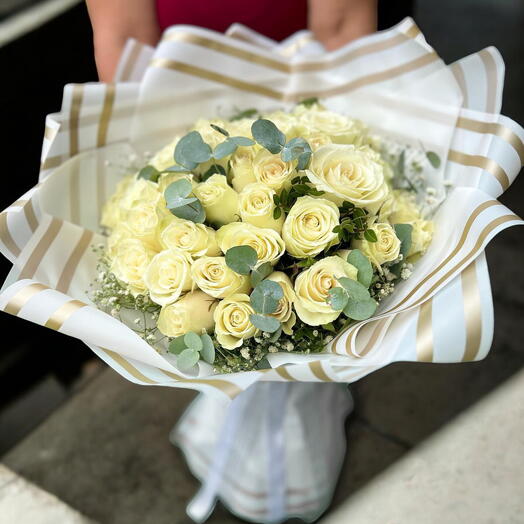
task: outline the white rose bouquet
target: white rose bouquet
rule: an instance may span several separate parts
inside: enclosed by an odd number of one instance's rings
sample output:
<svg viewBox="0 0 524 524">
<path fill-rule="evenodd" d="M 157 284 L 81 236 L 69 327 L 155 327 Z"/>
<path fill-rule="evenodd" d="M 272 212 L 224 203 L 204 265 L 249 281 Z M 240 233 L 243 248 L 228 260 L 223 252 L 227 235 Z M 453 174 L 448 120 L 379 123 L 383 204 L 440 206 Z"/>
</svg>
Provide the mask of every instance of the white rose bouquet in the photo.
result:
<svg viewBox="0 0 524 524">
<path fill-rule="evenodd" d="M 172 141 L 135 174 L 129 174 L 103 208 L 102 224 L 108 233 L 107 249 L 100 256 L 100 274 L 92 298 L 103 309 L 120 318 L 130 318 L 129 310 L 145 313 L 146 319 L 136 318 L 135 330 L 160 353 L 175 355 L 177 368 L 188 373 L 201 359 L 214 367 L 216 373 L 246 371 L 263 368 L 268 353 L 289 352 L 308 354 L 322 352 L 326 344 L 353 322 L 371 318 L 381 300 L 394 292 L 396 282 L 409 278 L 415 261 L 425 253 L 432 239 L 433 224 L 416 200 L 426 198 L 393 172 L 405 172 L 405 149 L 386 155 L 382 144 L 362 123 L 326 109 L 313 99 L 285 112 L 227 120 L 200 121 L 185 135 Z M 428 152 L 425 157 L 428 168 L 440 162 L 436 153 Z M 293 136 L 289 138 L 274 122 L 284 119 Z M 166 149 L 171 149 L 171 166 L 166 160 Z M 246 136 L 234 135 L 239 128 L 247 131 Z M 305 137 L 315 136 L 316 148 Z"/>
</svg>

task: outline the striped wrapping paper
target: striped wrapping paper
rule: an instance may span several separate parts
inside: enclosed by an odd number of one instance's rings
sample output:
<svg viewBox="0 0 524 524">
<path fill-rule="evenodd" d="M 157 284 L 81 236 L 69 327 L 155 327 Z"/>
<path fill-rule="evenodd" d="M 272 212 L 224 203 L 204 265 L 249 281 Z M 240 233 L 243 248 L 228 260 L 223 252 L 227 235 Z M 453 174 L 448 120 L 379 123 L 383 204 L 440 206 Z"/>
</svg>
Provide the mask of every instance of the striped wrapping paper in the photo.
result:
<svg viewBox="0 0 524 524">
<path fill-rule="evenodd" d="M 278 45 L 242 26 L 234 25 L 226 35 L 184 25 L 168 29 L 155 50 L 132 40 L 127 44 L 113 84 L 95 83 L 65 86 L 61 112 L 47 116 L 39 183 L 0 214 L 0 250 L 14 264 L 0 294 L 0 309 L 82 340 L 123 377 L 140 384 L 193 388 L 229 401 L 256 381 L 351 382 L 394 361 L 453 362 L 481 360 L 489 351 L 493 329 L 493 311 L 484 247 L 500 230 L 523 222 L 497 200 L 518 174 L 524 161 L 524 130 L 500 113 L 504 68 L 499 52 L 490 47 L 446 67 L 410 18 L 393 28 L 358 40 L 337 51 L 326 54 L 308 32 L 301 32 Z M 435 176 L 441 190 L 447 181 L 455 186 L 435 216 L 436 234 L 428 253 L 416 264 L 414 274 L 383 302 L 374 318 L 358 323 L 338 335 L 322 355 L 273 354 L 269 358 L 272 369 L 226 375 L 213 375 L 209 365 L 200 364 L 197 376 L 182 373 L 122 323 L 95 308 L 86 292 L 96 272 L 96 257 L 89 246 L 105 242 L 97 232 L 101 207 L 124 173 L 129 160 L 161 146 L 199 117 L 226 116 L 236 108 L 256 107 L 265 110 L 288 106 L 311 95 L 319 97 L 328 107 L 358 117 L 383 132 L 395 134 L 410 144 L 420 139 L 446 161 Z"/>
</svg>

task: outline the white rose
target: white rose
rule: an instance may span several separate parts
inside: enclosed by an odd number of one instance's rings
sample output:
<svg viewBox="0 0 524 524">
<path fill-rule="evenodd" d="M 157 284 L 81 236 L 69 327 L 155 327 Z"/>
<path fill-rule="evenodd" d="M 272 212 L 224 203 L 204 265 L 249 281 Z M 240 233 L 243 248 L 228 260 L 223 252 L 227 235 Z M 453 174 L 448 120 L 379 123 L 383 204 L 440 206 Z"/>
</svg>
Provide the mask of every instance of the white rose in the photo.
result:
<svg viewBox="0 0 524 524">
<path fill-rule="evenodd" d="M 199 288 L 206 293 L 216 298 L 224 298 L 232 294 L 247 293 L 250 289 L 250 281 L 248 277 L 236 273 L 231 269 L 227 265 L 224 257 L 212 257 L 204 256 L 195 261 L 191 268 L 192 279 Z"/>
<path fill-rule="evenodd" d="M 133 295 L 144 294 L 147 288 L 143 277 L 155 253 L 148 245 L 137 239 L 130 238 L 120 241 L 114 249 L 114 256 L 111 262 L 110 270 L 115 275 L 117 279 L 127 284 L 129 289 Z"/>
<path fill-rule="evenodd" d="M 229 248 L 245 245 L 252 247 L 257 253 L 258 263 L 269 262 L 275 264 L 285 251 L 285 244 L 281 237 L 275 230 L 266 228 L 260 228 L 244 222 L 239 222 L 226 225 L 220 228 L 217 233 L 217 241 L 222 252 L 226 253 Z"/>
<path fill-rule="evenodd" d="M 258 227 L 273 229 L 280 233 L 284 220 L 283 214 L 277 219 L 272 218 L 275 207 L 273 199 L 276 194 L 274 190 L 261 183 L 254 183 L 246 185 L 239 195 L 239 203 L 240 215 L 243 222 L 247 222 Z"/>
<path fill-rule="evenodd" d="M 387 262 L 391 262 L 395 260 L 399 257 L 401 243 L 397 236 L 393 227 L 386 223 L 377 223 L 368 228 L 376 233 L 377 238 L 377 242 L 370 242 L 364 239 L 360 240 L 353 240 L 352 247 L 360 250 L 378 269 L 383 264 Z"/>
<path fill-rule="evenodd" d="M 252 337 L 258 333 L 258 329 L 250 322 L 250 315 L 255 313 L 250 304 L 249 296 L 245 294 L 236 294 L 220 301 L 214 313 L 215 327 L 215 333 L 217 340 L 222 347 L 229 350 L 237 348 L 241 346 L 245 339 Z"/>
<path fill-rule="evenodd" d="M 434 231 L 434 226 L 433 222 L 421 219 L 415 221 L 411 224 L 413 228 L 412 230 L 411 243 L 410 249 L 407 255 L 409 257 L 416 255 L 421 255 L 425 253 L 430 243 L 431 243 Z"/>
<path fill-rule="evenodd" d="M 185 252 L 181 250 L 167 249 L 154 256 L 149 265 L 144 275 L 144 282 L 149 292 L 151 300 L 158 304 L 163 306 L 175 302 L 183 292 L 191 289 L 192 285 L 191 272 L 191 257 Z"/>
<path fill-rule="evenodd" d="M 290 187 L 292 178 L 296 175 L 295 167 L 297 162 L 284 162 L 281 158 L 279 154 L 273 154 L 265 149 L 261 149 L 256 155 L 253 161 L 253 171 L 257 181 L 264 184 L 279 193 L 284 188 Z"/>
<path fill-rule="evenodd" d="M 198 185 L 194 190 L 194 194 L 200 201 L 206 212 L 207 220 L 218 225 L 228 224 L 239 219 L 239 206 L 238 193 L 232 188 L 228 184 L 225 176 L 218 174 L 214 174 L 204 182 Z"/>
<path fill-rule="evenodd" d="M 325 324 L 333 321 L 340 315 L 340 311 L 336 311 L 328 304 L 329 290 L 340 285 L 337 279 L 344 277 L 357 280 L 358 269 L 338 256 L 329 256 L 315 263 L 309 268 L 299 274 L 295 281 L 295 309 L 300 319 L 307 324 L 313 326 Z"/>
<path fill-rule="evenodd" d="M 234 189 L 239 192 L 247 185 L 256 182 L 257 180 L 254 173 L 253 166 L 253 161 L 257 151 L 256 147 L 239 147 L 231 157 L 230 164 L 231 175 L 232 177 L 231 182 Z"/>
<path fill-rule="evenodd" d="M 388 195 L 388 187 L 385 181 L 383 164 L 378 153 L 366 146 L 358 147 L 351 145 L 343 145 L 333 144 L 320 148 L 314 153 L 309 168 L 305 171 L 309 179 L 316 189 L 326 192 L 325 198 L 332 200 L 339 206 L 344 200 L 375 213 Z"/>
<path fill-rule="evenodd" d="M 282 232 L 287 251 L 296 258 L 304 258 L 318 254 L 338 239 L 337 233 L 333 233 L 333 228 L 339 225 L 340 214 L 336 205 L 328 200 L 321 198 L 315 198 L 308 196 L 298 198 L 288 214 L 285 220 Z"/>
<path fill-rule="evenodd" d="M 173 216 L 164 220 L 159 235 L 159 240 L 163 249 L 179 249 L 186 252 L 194 258 L 200 257 L 205 255 L 212 256 L 218 256 L 220 253 L 216 239 L 216 234 L 214 230 L 202 224 L 199 224 Z"/>
<path fill-rule="evenodd" d="M 214 312 L 217 306 L 217 301 L 208 295 L 201 291 L 197 290 L 186 294 L 176 302 L 162 307 L 157 324 L 159 331 L 164 335 L 171 337 L 177 337 L 185 334 L 191 331 L 199 334 L 205 331 L 208 333 L 212 332 L 214 327 Z"/>
<path fill-rule="evenodd" d="M 283 296 L 279 301 L 276 311 L 270 315 L 278 319 L 282 324 L 282 328 L 285 334 L 290 335 L 293 333 L 292 329 L 296 322 L 296 315 L 293 310 L 293 303 L 295 302 L 296 298 L 290 278 L 285 273 L 277 271 L 269 275 L 266 279 L 279 283 L 283 291 Z"/>
</svg>

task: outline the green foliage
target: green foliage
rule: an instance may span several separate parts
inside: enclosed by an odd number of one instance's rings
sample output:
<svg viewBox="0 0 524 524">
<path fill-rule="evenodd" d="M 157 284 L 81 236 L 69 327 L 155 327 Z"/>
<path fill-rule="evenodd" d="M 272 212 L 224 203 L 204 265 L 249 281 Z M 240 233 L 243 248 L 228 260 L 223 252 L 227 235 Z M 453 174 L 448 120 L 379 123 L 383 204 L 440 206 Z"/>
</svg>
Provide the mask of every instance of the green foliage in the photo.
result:
<svg viewBox="0 0 524 524">
<path fill-rule="evenodd" d="M 311 98 L 307 98 L 300 101 L 297 105 L 303 105 L 308 108 L 309 108 L 318 103 L 319 103 L 319 99 L 316 97 L 309 97 Z"/>
<path fill-rule="evenodd" d="M 377 236 L 374 230 L 370 229 L 366 229 L 364 232 L 364 238 L 369 242 L 374 243 L 378 241 Z"/>
<path fill-rule="evenodd" d="M 237 273 L 243 275 L 249 275 L 251 271 L 256 265 L 258 259 L 256 251 L 251 246 L 238 246 L 228 249 L 225 255 L 225 260 L 228 267 Z"/>
<path fill-rule="evenodd" d="M 235 115 L 233 116 L 229 119 L 231 122 L 239 120 L 246 118 L 251 118 L 255 117 L 258 113 L 258 109 L 250 108 L 239 112 Z"/>
<path fill-rule="evenodd" d="M 370 261 L 359 249 L 353 249 L 349 254 L 347 258 L 347 262 L 354 266 L 358 271 L 357 278 L 360 283 L 368 289 L 370 285 L 373 277 L 373 269 Z"/>
<path fill-rule="evenodd" d="M 203 182 L 205 181 L 214 174 L 219 174 L 225 176 L 227 175 L 226 171 L 221 165 L 217 164 L 213 164 L 209 168 L 201 177 L 201 181 Z"/>
<path fill-rule="evenodd" d="M 305 139 L 297 137 L 292 139 L 284 145 L 281 154 L 282 161 L 289 162 L 294 160 L 298 160 L 297 169 L 302 170 L 306 168 L 310 160 L 312 153 L 311 147 Z"/>
<path fill-rule="evenodd" d="M 251 286 L 254 288 L 263 280 L 273 272 L 273 267 L 270 262 L 266 262 L 259 265 L 254 268 L 251 272 Z"/>
<path fill-rule="evenodd" d="M 320 196 L 324 194 L 324 191 L 319 191 L 315 188 L 311 186 L 308 177 L 304 175 L 295 177 L 291 181 L 292 186 L 289 190 L 283 189 L 279 195 L 274 195 L 273 199 L 275 206 L 273 213 L 273 219 L 279 219 L 283 212 L 289 212 L 289 211 L 299 197 L 308 195 L 311 196 Z"/>
<path fill-rule="evenodd" d="M 270 333 L 278 332 L 277 331 L 281 326 L 280 321 L 273 317 L 263 315 L 255 314 L 250 315 L 250 320 L 253 325 L 262 331 Z"/>
<path fill-rule="evenodd" d="M 175 148 L 174 155 L 175 161 L 180 165 L 192 170 L 200 163 L 208 161 L 212 155 L 211 147 L 203 141 L 202 137 L 198 131 L 191 131 L 179 140 Z"/>
<path fill-rule="evenodd" d="M 177 366 L 183 371 L 187 371 L 197 364 L 201 358 L 209 364 L 213 364 L 215 359 L 215 347 L 212 338 L 207 334 L 198 335 L 196 332 L 189 332 L 184 335 L 172 339 L 169 345 L 169 351 L 177 356 Z"/>
<path fill-rule="evenodd" d="M 229 132 L 223 128 L 219 126 L 214 124 L 210 124 L 211 127 L 216 131 L 222 134 L 227 137 L 229 137 Z"/>
<path fill-rule="evenodd" d="M 329 295 L 327 301 L 328 303 L 334 310 L 339 311 L 343 310 L 347 303 L 348 299 L 348 294 L 343 288 L 339 287 L 335 287 L 329 290 Z"/>
<path fill-rule="evenodd" d="M 401 243 L 400 252 L 405 258 L 410 250 L 412 241 L 412 234 L 413 226 L 410 224 L 395 224 L 394 227 L 396 236 L 397 236 Z"/>
<path fill-rule="evenodd" d="M 349 297 L 346 305 L 344 309 L 344 313 L 347 317 L 358 321 L 367 319 L 371 317 L 375 312 L 377 307 L 377 303 L 370 297 L 364 300 L 357 300 Z"/>
<path fill-rule="evenodd" d="M 139 171 L 138 178 L 142 178 L 153 182 L 157 182 L 160 175 L 160 173 L 155 167 L 151 165 L 147 165 Z"/>
<path fill-rule="evenodd" d="M 192 186 L 190 181 L 183 178 L 172 183 L 165 189 L 164 196 L 166 201 L 166 205 L 172 214 L 180 218 L 192 221 L 196 223 L 203 223 L 206 217 L 204 208 L 196 197 L 189 197 L 192 191 Z"/>
<path fill-rule="evenodd" d="M 426 152 L 426 157 L 429 162 L 433 168 L 437 169 L 439 168 L 441 164 L 441 160 L 439 156 L 434 152 L 433 151 L 430 151 Z"/>
<path fill-rule="evenodd" d="M 266 119 L 260 119 L 253 122 L 251 129 L 252 135 L 256 142 L 257 142 L 273 154 L 280 153 L 286 143 L 286 137 L 277 127 L 274 123 Z"/>
<path fill-rule="evenodd" d="M 335 311 L 342 310 L 347 317 L 354 320 L 363 320 L 372 316 L 376 310 L 378 304 L 371 297 L 369 292 L 366 286 L 359 282 L 345 277 L 338 279 L 342 287 L 335 287 L 328 291 L 329 295 L 327 301 Z"/>
<path fill-rule="evenodd" d="M 250 297 L 250 302 L 253 308 L 257 313 L 268 314 L 274 313 L 278 309 L 279 300 L 284 296 L 282 287 L 279 283 L 269 280 L 263 280 L 253 290 Z"/>
</svg>

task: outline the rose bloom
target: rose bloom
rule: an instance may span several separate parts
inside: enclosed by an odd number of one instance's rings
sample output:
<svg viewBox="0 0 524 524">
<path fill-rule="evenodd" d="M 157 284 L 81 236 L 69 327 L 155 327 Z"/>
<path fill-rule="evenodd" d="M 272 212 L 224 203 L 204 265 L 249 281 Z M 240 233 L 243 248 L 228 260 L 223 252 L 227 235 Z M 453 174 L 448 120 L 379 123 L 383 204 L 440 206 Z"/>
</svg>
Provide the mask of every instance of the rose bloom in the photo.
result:
<svg viewBox="0 0 524 524">
<path fill-rule="evenodd" d="M 127 284 L 130 291 L 134 296 L 145 293 L 147 288 L 143 278 L 146 271 L 155 253 L 147 244 L 137 239 L 132 238 L 128 238 L 119 242 L 114 249 L 114 256 L 112 260 L 110 269 L 117 279 Z"/>
<path fill-rule="evenodd" d="M 231 155 L 230 163 L 230 167 L 232 178 L 231 182 L 235 190 L 239 192 L 243 190 L 246 185 L 253 183 L 257 181 L 253 169 L 253 161 L 257 151 L 255 147 L 250 146 L 248 147 L 239 147 L 233 155 Z"/>
<path fill-rule="evenodd" d="M 213 315 L 217 305 L 217 301 L 208 295 L 201 291 L 197 290 L 186 294 L 176 302 L 162 307 L 158 320 L 157 326 L 161 333 L 169 337 L 177 337 L 185 334 L 191 331 L 199 334 L 203 332 L 209 333 L 213 331 L 214 325 Z"/>
<path fill-rule="evenodd" d="M 292 329 L 296 322 L 296 315 L 293 310 L 293 304 L 296 298 L 290 278 L 285 273 L 277 271 L 269 275 L 266 279 L 279 283 L 283 291 L 283 296 L 279 301 L 276 311 L 270 315 L 274 317 L 282 323 L 282 329 L 285 334 L 290 335 L 293 333 Z"/>
<path fill-rule="evenodd" d="M 260 183 L 247 184 L 239 194 L 239 201 L 240 215 L 243 222 L 247 222 L 258 227 L 273 229 L 280 233 L 284 220 L 283 214 L 277 219 L 272 218 L 275 207 L 273 199 L 276 192 L 264 184 Z"/>
<path fill-rule="evenodd" d="M 144 282 L 149 292 L 151 300 L 162 306 L 176 301 L 184 291 L 188 291 L 192 286 L 192 282 L 190 270 L 192 261 L 190 256 L 186 252 L 176 249 L 167 249 L 154 256 L 149 265 L 144 275 Z"/>
<path fill-rule="evenodd" d="M 385 180 L 383 164 L 378 153 L 367 146 L 357 147 L 350 145 L 331 144 L 320 148 L 313 154 L 309 168 L 305 171 L 307 176 L 316 189 L 326 192 L 325 197 L 339 205 L 345 200 L 375 213 L 388 195 L 388 187 Z"/>
<path fill-rule="evenodd" d="M 215 333 L 217 340 L 222 347 L 229 350 L 240 347 L 245 339 L 252 337 L 258 333 L 258 329 L 250 322 L 250 315 L 255 313 L 250 304 L 249 296 L 245 294 L 235 294 L 219 302 L 214 312 L 215 328 Z"/>
<path fill-rule="evenodd" d="M 284 253 L 286 247 L 280 235 L 272 229 L 264 228 L 260 228 L 248 223 L 242 222 L 235 222 L 221 227 L 217 233 L 217 240 L 220 248 L 223 253 L 227 253 L 228 249 L 233 247 L 246 245 L 251 247 L 256 251 L 259 263 L 270 262 L 274 265 Z"/>
<path fill-rule="evenodd" d="M 213 229 L 202 224 L 198 224 L 191 221 L 172 216 L 164 220 L 159 235 L 159 240 L 163 249 L 179 249 L 186 252 L 194 258 L 200 257 L 204 255 L 212 256 L 216 256 L 220 254 L 220 250 L 216 241 L 216 234 Z"/>
<path fill-rule="evenodd" d="M 230 295 L 240 293 L 247 293 L 250 289 L 250 281 L 247 276 L 238 274 L 228 267 L 225 261 L 225 257 L 211 257 L 205 256 L 194 261 L 191 270 L 192 279 L 199 288 L 206 293 L 216 298 L 225 298 Z"/>
<path fill-rule="evenodd" d="M 228 184 L 225 176 L 218 174 L 214 174 L 194 189 L 194 194 L 200 201 L 205 210 L 206 214 L 207 220 L 218 225 L 228 224 L 239 219 L 239 210 L 238 193 L 232 188 Z"/>
<path fill-rule="evenodd" d="M 296 258 L 304 258 L 318 254 L 338 239 L 338 235 L 332 231 L 339 223 L 340 214 L 336 205 L 332 202 L 323 198 L 315 198 L 308 196 L 298 198 L 285 219 L 282 233 L 286 246 L 287 251 Z"/>
<path fill-rule="evenodd" d="M 340 285 L 337 279 L 344 277 L 357 280 L 358 269 L 338 256 L 329 256 L 315 263 L 309 268 L 299 274 L 295 281 L 295 309 L 300 319 L 308 325 L 316 326 L 332 322 L 340 315 L 341 311 L 336 311 L 328 304 L 329 290 Z"/>
<path fill-rule="evenodd" d="M 360 249 L 365 256 L 369 258 L 372 263 L 380 270 L 380 266 L 385 263 L 395 261 L 399 256 L 401 243 L 396 234 L 394 229 L 390 224 L 384 223 L 376 223 L 367 229 L 374 231 L 377 237 L 377 242 L 370 242 L 364 239 L 360 240 L 353 240 L 352 247 Z"/>
<path fill-rule="evenodd" d="M 253 171 L 257 181 L 266 185 L 277 192 L 279 192 L 285 187 L 289 187 L 291 180 L 296 174 L 295 170 L 296 162 L 284 162 L 281 158 L 279 154 L 273 154 L 265 149 L 261 149 L 256 155 L 253 161 Z"/>
<path fill-rule="evenodd" d="M 421 219 L 415 221 L 411 224 L 413 228 L 412 231 L 410 251 L 407 253 L 407 257 L 412 257 L 416 255 L 420 256 L 425 253 L 432 239 L 434 231 L 434 226 L 433 222 Z"/>
</svg>

